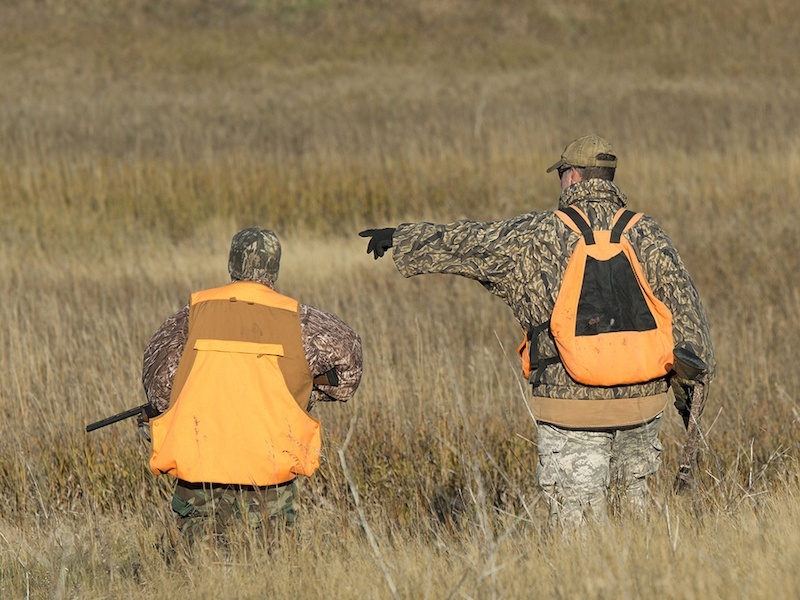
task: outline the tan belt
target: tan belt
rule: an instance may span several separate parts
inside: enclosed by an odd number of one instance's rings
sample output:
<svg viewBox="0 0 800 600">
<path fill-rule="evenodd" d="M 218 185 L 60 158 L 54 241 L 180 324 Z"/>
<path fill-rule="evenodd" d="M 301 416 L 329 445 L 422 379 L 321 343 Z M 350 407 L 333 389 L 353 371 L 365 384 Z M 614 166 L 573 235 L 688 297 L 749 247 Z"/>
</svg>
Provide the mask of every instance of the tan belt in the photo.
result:
<svg viewBox="0 0 800 600">
<path fill-rule="evenodd" d="M 656 395 L 636 398 L 606 399 L 593 400 L 581 399 L 559 399 L 533 396 L 531 408 L 536 420 L 563 427 L 581 429 L 606 428 L 615 428 L 641 424 L 651 420 L 664 410 L 667 402 L 667 393 L 661 393 Z"/>
</svg>

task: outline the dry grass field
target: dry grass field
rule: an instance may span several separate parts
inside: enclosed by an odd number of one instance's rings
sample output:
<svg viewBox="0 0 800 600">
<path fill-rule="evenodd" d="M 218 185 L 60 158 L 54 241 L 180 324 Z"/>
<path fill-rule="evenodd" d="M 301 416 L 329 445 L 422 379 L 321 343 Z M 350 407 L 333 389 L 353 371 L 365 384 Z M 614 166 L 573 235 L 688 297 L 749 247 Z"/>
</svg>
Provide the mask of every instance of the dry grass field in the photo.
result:
<svg viewBox="0 0 800 600">
<path fill-rule="evenodd" d="M 795 598 L 800 596 L 800 378 L 795 350 L 800 326 L 800 112 L 800 6 L 793 0 L 636 1 L 322 0 L 0 0 L 0 598 L 232 597 L 433 598 Z M 615 514 L 610 524 L 574 539 L 548 533 L 535 481 L 535 434 L 514 354 L 519 330 L 508 308 L 473 282 L 437 276 L 403 280 L 388 259 L 372 261 L 357 230 L 412 220 L 497 219 L 554 206 L 560 188 L 545 171 L 568 141 L 591 130 L 610 139 L 621 156 L 618 181 L 634 208 L 655 216 L 672 236 L 695 279 L 710 316 L 719 369 L 706 410 L 699 496 L 695 500 L 673 497 L 671 487 L 683 438 L 682 424 L 671 410 L 663 427 L 664 461 L 644 524 Z M 225 283 L 227 247 L 235 230 L 253 224 L 274 228 L 285 242 L 280 291 L 336 313 L 362 334 L 366 356 L 363 384 L 350 404 L 314 409 L 325 429 L 325 462 L 315 478 L 303 481 L 299 530 L 270 555 L 249 539 L 239 540 L 231 556 L 174 553 L 169 480 L 152 477 L 147 468 L 148 448 L 129 421 L 86 435 L 85 424 L 145 401 L 139 381 L 141 354 L 152 332 L 198 288 Z"/>
</svg>

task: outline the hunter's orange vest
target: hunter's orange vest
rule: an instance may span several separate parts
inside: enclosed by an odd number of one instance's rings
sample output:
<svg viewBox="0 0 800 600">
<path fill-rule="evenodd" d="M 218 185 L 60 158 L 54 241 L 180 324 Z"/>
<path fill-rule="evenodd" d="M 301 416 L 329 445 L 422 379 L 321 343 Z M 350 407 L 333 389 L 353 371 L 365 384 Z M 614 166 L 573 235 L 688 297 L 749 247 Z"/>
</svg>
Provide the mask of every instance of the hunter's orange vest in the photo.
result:
<svg viewBox="0 0 800 600">
<path fill-rule="evenodd" d="M 312 388 L 312 378 L 303 348 L 297 301 L 277 293 L 266 286 L 252 282 L 236 282 L 225 286 L 196 293 L 191 296 L 187 342 L 175 376 L 168 410 L 151 421 L 152 449 L 150 468 L 156 474 L 168 473 L 185 481 L 262 486 L 287 482 L 297 474 L 310 475 L 318 468 L 321 440 L 319 424 L 305 411 Z"/>
</svg>

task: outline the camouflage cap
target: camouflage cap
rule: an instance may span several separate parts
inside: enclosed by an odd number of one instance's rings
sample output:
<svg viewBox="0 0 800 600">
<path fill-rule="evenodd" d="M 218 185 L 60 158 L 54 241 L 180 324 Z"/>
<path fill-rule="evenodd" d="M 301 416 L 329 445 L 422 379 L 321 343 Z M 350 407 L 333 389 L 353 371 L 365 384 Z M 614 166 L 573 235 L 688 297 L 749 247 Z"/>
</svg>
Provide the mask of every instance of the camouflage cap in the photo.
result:
<svg viewBox="0 0 800 600">
<path fill-rule="evenodd" d="M 228 269 L 232 280 L 257 281 L 272 286 L 277 280 L 280 265 L 281 251 L 281 246 L 277 236 L 273 231 L 256 227 L 250 227 L 235 234 L 232 240 L 229 256 Z"/>
<path fill-rule="evenodd" d="M 579 167 L 609 167 L 616 168 L 617 164 L 616 154 L 608 141 L 594 133 L 577 139 L 567 145 L 558 161 L 547 169 L 548 173 L 565 165 Z M 614 158 L 610 158 L 601 155 L 608 155 Z"/>
</svg>

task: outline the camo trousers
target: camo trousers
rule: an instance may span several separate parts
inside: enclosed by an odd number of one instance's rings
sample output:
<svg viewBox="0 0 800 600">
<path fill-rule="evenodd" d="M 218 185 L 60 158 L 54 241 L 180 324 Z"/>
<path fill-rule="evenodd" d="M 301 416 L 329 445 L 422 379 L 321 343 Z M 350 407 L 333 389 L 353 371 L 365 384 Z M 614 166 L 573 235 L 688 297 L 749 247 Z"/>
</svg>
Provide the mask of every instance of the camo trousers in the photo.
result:
<svg viewBox="0 0 800 600">
<path fill-rule="evenodd" d="M 203 535 L 211 534 L 220 541 L 226 542 L 230 528 L 240 523 L 246 523 L 252 531 L 259 531 L 266 526 L 293 526 L 296 516 L 295 502 L 297 497 L 296 484 L 294 480 L 280 485 L 259 487 L 210 484 L 196 484 L 178 480 L 172 500 L 172 510 L 177 514 L 178 526 L 189 542 L 193 542 Z"/>
<path fill-rule="evenodd" d="M 550 526 L 554 527 L 560 524 L 567 527 L 582 526 L 588 514 L 595 521 L 607 520 L 609 491 L 612 481 L 619 485 L 619 500 L 636 514 L 643 514 L 647 504 L 648 492 L 646 477 L 656 472 L 660 466 L 662 446 L 657 437 L 662 415 L 660 414 L 644 425 L 621 429 L 595 430 L 572 430 L 560 428 L 540 422 L 537 427 L 539 460 L 537 481 L 548 502 Z"/>
</svg>

